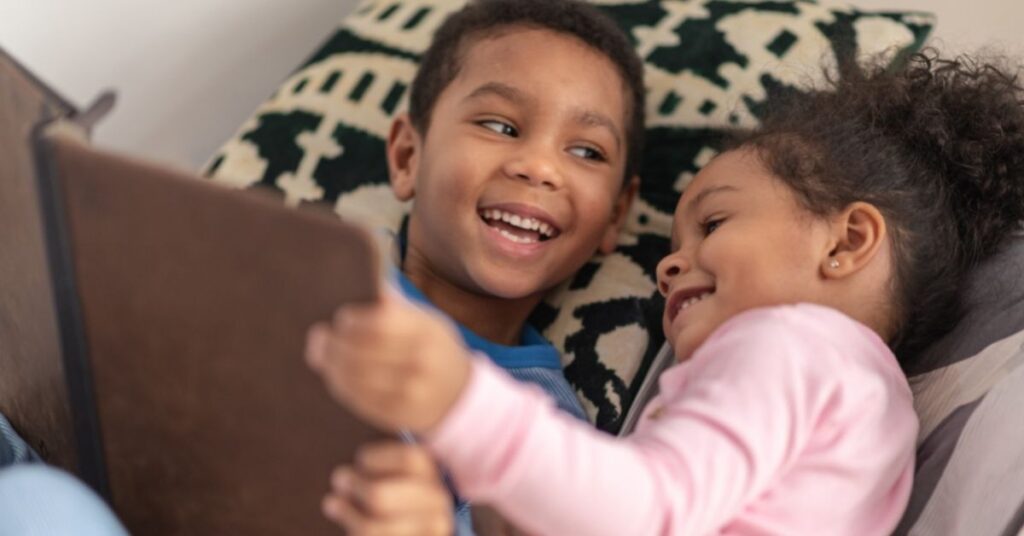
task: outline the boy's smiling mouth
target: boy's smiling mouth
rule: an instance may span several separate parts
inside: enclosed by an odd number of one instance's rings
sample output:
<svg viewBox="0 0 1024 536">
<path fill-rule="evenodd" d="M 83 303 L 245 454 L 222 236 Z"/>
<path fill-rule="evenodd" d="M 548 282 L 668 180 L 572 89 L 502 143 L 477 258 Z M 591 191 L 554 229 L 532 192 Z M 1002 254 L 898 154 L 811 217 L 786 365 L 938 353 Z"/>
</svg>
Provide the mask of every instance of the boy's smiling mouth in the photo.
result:
<svg viewBox="0 0 1024 536">
<path fill-rule="evenodd" d="M 485 224 L 494 229 L 503 237 L 516 244 L 534 244 L 547 241 L 557 237 L 560 233 L 560 229 L 547 218 L 533 210 L 521 210 L 517 207 L 503 206 L 505 207 L 490 207 L 479 209 L 478 214 Z"/>
</svg>

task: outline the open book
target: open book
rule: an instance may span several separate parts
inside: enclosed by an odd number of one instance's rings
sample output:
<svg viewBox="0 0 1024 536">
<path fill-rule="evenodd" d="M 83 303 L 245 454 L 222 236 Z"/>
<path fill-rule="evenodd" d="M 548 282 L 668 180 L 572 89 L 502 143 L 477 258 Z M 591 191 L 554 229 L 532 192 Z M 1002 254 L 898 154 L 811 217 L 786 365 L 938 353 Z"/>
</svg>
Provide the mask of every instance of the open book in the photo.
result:
<svg viewBox="0 0 1024 536">
<path fill-rule="evenodd" d="M 74 472 L 106 498 L 132 534 L 337 534 L 319 514 L 319 504 L 333 466 L 349 461 L 357 445 L 380 434 L 353 418 L 331 400 L 319 378 L 304 365 L 303 350 L 306 331 L 314 322 L 329 319 L 340 303 L 373 300 L 378 293 L 378 258 L 369 234 L 326 210 L 291 210 L 261 192 L 233 191 L 178 172 L 94 149 L 75 135 L 73 108 L 50 105 L 47 115 L 10 109 L 4 100 L 2 120 L 15 116 L 34 127 L 4 125 L 5 150 L 36 164 L 6 171 L 0 186 L 1 203 L 36 208 L 5 216 L 2 249 L 35 258 L 0 273 L 0 288 L 33 280 L 42 290 L 22 299 L 3 302 L 3 338 L 15 341 L 39 317 L 51 330 L 28 330 L 35 343 L 50 338 L 53 352 L 38 353 L 24 343 L 4 357 L 2 409 L 45 458 Z M 43 102 L 55 96 L 21 71 L 21 88 Z M 19 76 L 9 62 L 3 77 Z"/>
</svg>

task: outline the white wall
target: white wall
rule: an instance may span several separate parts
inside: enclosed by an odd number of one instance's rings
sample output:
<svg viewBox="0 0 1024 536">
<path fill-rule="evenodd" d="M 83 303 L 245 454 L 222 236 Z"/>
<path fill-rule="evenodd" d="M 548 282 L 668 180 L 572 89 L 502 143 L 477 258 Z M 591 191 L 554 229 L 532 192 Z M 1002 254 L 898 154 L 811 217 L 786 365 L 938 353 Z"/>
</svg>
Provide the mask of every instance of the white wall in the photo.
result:
<svg viewBox="0 0 1024 536">
<path fill-rule="evenodd" d="M 340 19 L 354 7 L 356 0 L 0 0 L 0 44 L 77 104 L 84 105 L 103 88 L 116 88 L 121 98 L 117 108 L 96 132 L 96 143 L 196 169 L 228 138 L 280 81 L 327 37 Z M 1024 20 L 1024 3 L 1014 0 L 850 0 L 865 9 L 896 8 L 932 11 L 940 17 L 936 35 L 951 50 L 969 50 L 994 42 L 1013 53 L 1024 54 L 1024 33 L 1018 29 Z"/>
<path fill-rule="evenodd" d="M 200 167 L 270 93 L 284 77 L 312 52 L 331 32 L 356 3 L 351 0 L 0 0 L 0 45 L 77 105 L 86 106 L 102 89 L 112 88 L 118 91 L 119 103 L 94 134 L 96 143 L 193 169 Z"/>
<path fill-rule="evenodd" d="M 938 23 L 932 37 L 943 51 L 952 52 L 976 51 L 988 47 L 995 47 L 1002 51 L 1020 56 L 1024 55 L 1024 33 L 1020 30 L 1024 21 L 1024 3 L 1017 0 L 848 0 L 862 9 L 879 9 L 927 11 L 937 15 Z"/>
</svg>

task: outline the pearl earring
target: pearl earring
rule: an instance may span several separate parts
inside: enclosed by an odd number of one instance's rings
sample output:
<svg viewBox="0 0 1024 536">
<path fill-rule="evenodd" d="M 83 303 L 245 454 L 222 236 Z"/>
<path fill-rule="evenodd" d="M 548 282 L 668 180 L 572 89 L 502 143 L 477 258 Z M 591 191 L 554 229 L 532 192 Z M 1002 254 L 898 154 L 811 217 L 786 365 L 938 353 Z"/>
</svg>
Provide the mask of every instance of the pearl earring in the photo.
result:
<svg viewBox="0 0 1024 536">
<path fill-rule="evenodd" d="M 839 261 L 833 258 L 829 262 L 829 267 L 833 269 L 837 269 L 840 265 Z"/>
</svg>

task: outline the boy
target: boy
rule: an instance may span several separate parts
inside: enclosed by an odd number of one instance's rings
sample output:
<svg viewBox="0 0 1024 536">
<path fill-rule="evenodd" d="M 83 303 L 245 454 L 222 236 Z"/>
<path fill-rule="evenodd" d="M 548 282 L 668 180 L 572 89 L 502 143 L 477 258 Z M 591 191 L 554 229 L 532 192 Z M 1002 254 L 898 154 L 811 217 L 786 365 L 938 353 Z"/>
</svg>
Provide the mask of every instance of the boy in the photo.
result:
<svg viewBox="0 0 1024 536">
<path fill-rule="evenodd" d="M 625 34 L 594 8 L 577 1 L 525 0 L 481 0 L 452 15 L 437 32 L 413 83 L 409 114 L 396 118 L 388 139 L 387 156 L 392 187 L 399 200 L 414 199 L 406 235 L 399 238 L 401 253 L 399 282 L 407 298 L 432 305 L 455 321 L 468 347 L 485 354 L 519 380 L 538 384 L 568 413 L 583 420 L 584 413 L 562 373 L 557 351 L 525 322 L 546 292 L 566 280 L 596 252 L 611 253 L 636 188 L 643 129 L 642 66 Z M 325 327 L 313 329 L 310 339 L 327 336 Z M 365 336 L 386 339 L 388 334 L 367 332 Z M 469 520 L 460 508 L 460 526 Z"/>
</svg>

